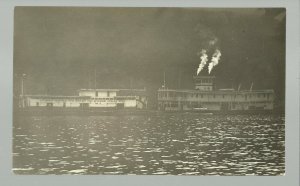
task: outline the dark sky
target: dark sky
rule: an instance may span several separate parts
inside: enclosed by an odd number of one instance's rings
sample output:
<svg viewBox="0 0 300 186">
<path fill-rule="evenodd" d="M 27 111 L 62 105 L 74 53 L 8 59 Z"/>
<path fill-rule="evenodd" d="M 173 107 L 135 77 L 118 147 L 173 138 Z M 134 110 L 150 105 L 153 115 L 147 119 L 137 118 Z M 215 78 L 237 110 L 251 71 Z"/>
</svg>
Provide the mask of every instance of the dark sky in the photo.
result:
<svg viewBox="0 0 300 186">
<path fill-rule="evenodd" d="M 26 93 L 31 94 L 53 94 L 74 95 L 79 88 L 94 88 L 94 75 L 96 70 L 97 88 L 124 88 L 128 87 L 139 88 L 145 87 L 150 90 L 157 90 L 162 84 L 164 70 L 166 74 L 167 86 L 171 88 L 193 88 L 193 79 L 200 61 L 197 53 L 203 49 L 208 49 L 209 59 L 216 48 L 220 50 L 222 54 L 218 65 L 213 69 L 211 74 L 217 76 L 217 87 L 222 88 L 236 88 L 240 82 L 243 89 L 249 89 L 252 82 L 254 83 L 253 89 L 274 89 L 279 99 L 284 99 L 285 76 L 285 9 L 227 9 L 171 8 L 118 8 L 24 7 L 16 7 L 15 12 L 14 39 L 14 58 L 15 92 L 19 86 L 18 75 L 23 73 L 27 74 L 26 83 Z M 210 48 L 208 42 L 217 38 L 217 43 Z"/>
</svg>

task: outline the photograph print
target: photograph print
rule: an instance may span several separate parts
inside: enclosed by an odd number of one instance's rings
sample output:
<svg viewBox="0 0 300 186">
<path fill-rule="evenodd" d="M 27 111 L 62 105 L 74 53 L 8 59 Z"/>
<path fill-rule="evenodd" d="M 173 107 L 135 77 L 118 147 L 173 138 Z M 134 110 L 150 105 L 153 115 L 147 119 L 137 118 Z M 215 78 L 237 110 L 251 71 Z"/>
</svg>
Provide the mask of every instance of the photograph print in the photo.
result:
<svg viewBox="0 0 300 186">
<path fill-rule="evenodd" d="M 240 176 L 255 175 L 280 176 L 285 175 L 285 45 L 286 12 L 285 8 L 174 8 L 86 7 L 21 7 L 15 7 L 14 14 L 13 82 L 13 173 L 23 175 L 62 175 L 66 174 L 99 175 L 151 175 Z"/>
</svg>

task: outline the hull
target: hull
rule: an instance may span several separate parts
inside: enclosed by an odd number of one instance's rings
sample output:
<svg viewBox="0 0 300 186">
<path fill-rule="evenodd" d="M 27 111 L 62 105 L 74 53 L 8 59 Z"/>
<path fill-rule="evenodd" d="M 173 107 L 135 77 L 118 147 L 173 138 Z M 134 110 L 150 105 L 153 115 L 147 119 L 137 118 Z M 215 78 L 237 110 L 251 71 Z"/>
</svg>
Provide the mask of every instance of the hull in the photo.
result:
<svg viewBox="0 0 300 186">
<path fill-rule="evenodd" d="M 159 112 L 168 113 L 191 113 L 208 114 L 284 114 L 284 111 L 280 109 L 275 109 L 273 110 L 203 110 L 199 111 L 191 110 L 169 110 L 161 111 Z"/>
<path fill-rule="evenodd" d="M 155 113 L 158 111 L 152 111 L 143 109 L 129 108 L 118 109 L 116 108 L 56 108 L 52 107 L 54 108 L 27 108 L 17 109 L 14 114 L 21 115 L 33 116 L 37 115 L 54 116 L 75 115 L 97 116 L 98 115 L 139 115 L 151 113 Z"/>
</svg>

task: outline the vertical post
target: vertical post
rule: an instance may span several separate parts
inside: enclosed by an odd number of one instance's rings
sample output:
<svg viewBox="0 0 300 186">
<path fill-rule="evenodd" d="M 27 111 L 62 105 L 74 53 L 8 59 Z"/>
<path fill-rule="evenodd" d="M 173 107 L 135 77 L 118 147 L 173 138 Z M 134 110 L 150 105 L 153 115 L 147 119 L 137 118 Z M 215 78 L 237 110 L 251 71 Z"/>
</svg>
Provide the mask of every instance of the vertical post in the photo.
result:
<svg viewBox="0 0 300 186">
<path fill-rule="evenodd" d="M 94 89 L 96 89 L 96 68 L 94 71 Z"/>
<path fill-rule="evenodd" d="M 146 110 L 148 108 L 148 104 L 147 99 L 145 103 L 146 105 Z"/>
<path fill-rule="evenodd" d="M 91 81 L 90 72 L 88 75 L 88 88 L 91 89 Z"/>
<path fill-rule="evenodd" d="M 25 106 L 24 91 L 24 79 L 26 75 L 27 74 L 22 74 L 21 77 L 21 97 L 20 95 L 21 99 L 21 107 L 24 108 Z"/>
<path fill-rule="evenodd" d="M 250 91 L 251 93 L 252 91 L 253 85 L 253 81 L 251 84 Z"/>
<path fill-rule="evenodd" d="M 264 56 L 265 48 L 265 41 L 263 37 L 262 42 L 262 52 Z"/>
<path fill-rule="evenodd" d="M 167 87 L 166 86 L 165 74 L 165 70 L 164 73 L 164 79 L 163 88 Z"/>
<path fill-rule="evenodd" d="M 178 84 L 178 89 L 181 89 L 181 70 L 179 71 Z"/>
<path fill-rule="evenodd" d="M 21 79 L 21 94 L 22 98 L 24 94 L 24 78 L 23 80 L 24 74 L 22 74 Z"/>
</svg>

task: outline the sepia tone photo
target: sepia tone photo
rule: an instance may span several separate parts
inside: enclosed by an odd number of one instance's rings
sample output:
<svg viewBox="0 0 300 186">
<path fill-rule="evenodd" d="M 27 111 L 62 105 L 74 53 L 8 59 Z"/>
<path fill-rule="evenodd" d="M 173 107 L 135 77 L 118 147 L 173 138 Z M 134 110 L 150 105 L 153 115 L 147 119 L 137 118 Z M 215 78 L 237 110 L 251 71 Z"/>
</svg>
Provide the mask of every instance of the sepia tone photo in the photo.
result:
<svg viewBox="0 0 300 186">
<path fill-rule="evenodd" d="M 285 174 L 285 42 L 286 12 L 284 8 L 143 8 L 81 7 L 16 7 L 14 13 L 13 96 L 13 173 L 24 175 L 72 174 L 95 175 L 209 175 L 228 176 L 265 175 L 280 176 Z"/>
</svg>

